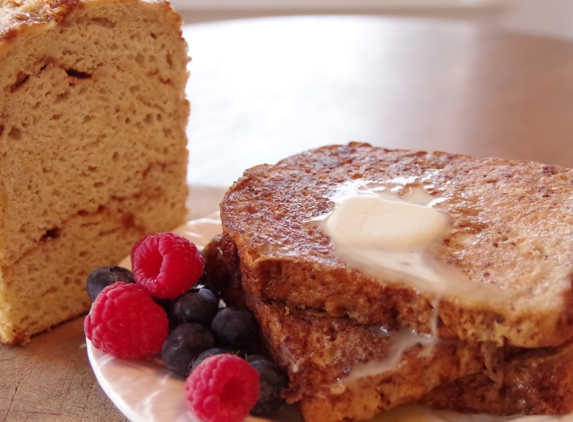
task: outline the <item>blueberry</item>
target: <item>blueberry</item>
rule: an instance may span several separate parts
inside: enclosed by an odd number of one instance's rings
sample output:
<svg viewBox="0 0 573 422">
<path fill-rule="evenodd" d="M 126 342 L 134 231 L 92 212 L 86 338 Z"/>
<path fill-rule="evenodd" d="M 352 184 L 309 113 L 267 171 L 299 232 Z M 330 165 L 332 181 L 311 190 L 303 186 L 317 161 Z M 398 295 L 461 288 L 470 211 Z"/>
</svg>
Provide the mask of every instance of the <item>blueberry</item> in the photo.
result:
<svg viewBox="0 0 573 422">
<path fill-rule="evenodd" d="M 218 310 L 219 301 L 213 292 L 205 288 L 197 290 L 193 290 L 175 300 L 172 311 L 172 319 L 179 324 L 192 322 L 201 324 L 209 328 L 214 317 Z"/>
<path fill-rule="evenodd" d="M 267 415 L 279 409 L 284 404 L 285 400 L 281 395 L 281 391 L 288 387 L 288 376 L 278 368 L 272 361 L 265 359 L 261 359 L 250 363 L 252 367 L 256 369 L 260 376 L 259 398 L 257 402 L 250 412 L 252 415 L 259 416 Z"/>
<path fill-rule="evenodd" d="M 169 332 L 173 331 L 179 324 L 173 320 L 172 315 L 173 304 L 174 300 L 173 299 L 163 298 L 159 298 L 153 297 L 153 300 L 164 309 L 168 317 L 169 323 Z"/>
<path fill-rule="evenodd" d="M 172 371 L 180 375 L 185 376 L 189 375 L 193 361 L 204 351 L 214 347 L 214 341 L 212 333 L 202 325 L 194 323 L 186 323 L 179 326 L 172 331 L 164 342 L 162 349 L 162 358 L 166 367 Z"/>
<path fill-rule="evenodd" d="M 118 281 L 123 281 L 127 283 L 133 283 L 135 282 L 131 271 L 125 268 L 117 266 L 104 266 L 106 267 L 101 267 L 94 270 L 90 273 L 87 279 L 86 288 L 88 294 L 93 302 L 97 296 L 104 288 L 117 282 Z"/>
<path fill-rule="evenodd" d="M 168 316 L 170 315 L 172 311 L 171 311 L 173 304 L 172 305 L 173 300 L 166 298 L 153 298 L 153 300 L 165 310 Z"/>
<path fill-rule="evenodd" d="M 265 355 L 261 354 L 250 354 L 246 356 L 245 359 L 248 363 L 252 363 L 256 361 L 263 360 L 269 360 L 269 357 Z"/>
<path fill-rule="evenodd" d="M 197 357 L 194 361 L 191 368 L 191 372 L 201 363 L 206 359 L 209 357 L 222 354 L 235 354 L 226 349 L 218 348 L 213 348 L 206 350 L 199 355 Z"/>
<path fill-rule="evenodd" d="M 242 349 L 248 346 L 257 340 L 258 334 L 257 326 L 253 315 L 248 311 L 243 309 L 230 307 L 219 310 L 212 321 L 211 328 L 218 345 L 225 347 Z"/>
</svg>

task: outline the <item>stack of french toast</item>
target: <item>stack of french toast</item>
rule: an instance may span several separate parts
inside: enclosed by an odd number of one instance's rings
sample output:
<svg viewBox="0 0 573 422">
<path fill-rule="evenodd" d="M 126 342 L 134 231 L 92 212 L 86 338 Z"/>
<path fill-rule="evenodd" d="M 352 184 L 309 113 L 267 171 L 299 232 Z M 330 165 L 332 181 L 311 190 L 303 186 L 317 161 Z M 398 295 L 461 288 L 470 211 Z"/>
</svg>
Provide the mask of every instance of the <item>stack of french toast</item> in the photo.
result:
<svg viewBox="0 0 573 422">
<path fill-rule="evenodd" d="M 444 409 L 500 415 L 533 414 L 565 414 L 573 411 L 573 170 L 530 162 L 475 158 L 447 153 L 381 149 L 360 143 L 319 148 L 284 159 L 275 165 L 251 167 L 229 190 L 221 204 L 222 234 L 205 247 L 206 272 L 229 304 L 246 306 L 255 314 L 271 356 L 289 375 L 290 383 L 284 398 L 298 406 L 306 422 L 324 422 L 366 420 L 381 412 L 406 404 L 422 404 Z"/>
</svg>

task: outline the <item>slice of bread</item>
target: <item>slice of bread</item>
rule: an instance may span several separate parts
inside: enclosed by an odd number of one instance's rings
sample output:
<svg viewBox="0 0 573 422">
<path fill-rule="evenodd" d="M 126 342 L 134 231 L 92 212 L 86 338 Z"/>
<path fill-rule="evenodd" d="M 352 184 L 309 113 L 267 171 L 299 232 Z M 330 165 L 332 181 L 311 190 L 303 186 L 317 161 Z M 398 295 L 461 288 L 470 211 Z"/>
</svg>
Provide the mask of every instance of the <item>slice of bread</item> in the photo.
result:
<svg viewBox="0 0 573 422">
<path fill-rule="evenodd" d="M 184 94 L 187 77 L 187 47 L 180 30 L 181 19 L 167 1 L 123 0 L 22 0 L 4 0 L 0 9 L 0 341 L 6 343 L 26 343 L 31 335 L 88 310 L 90 301 L 85 291 L 85 280 L 88 272 L 95 267 L 117 262 L 127 254 L 133 242 L 146 233 L 168 230 L 182 223 L 185 217 L 187 151 L 185 129 L 190 108 Z"/>
<path fill-rule="evenodd" d="M 309 307 L 325 310 L 334 317 L 348 316 L 365 325 L 383 325 L 390 329 L 406 326 L 430 333 L 436 306 L 439 314 L 438 330 L 441 337 L 526 347 L 558 346 L 573 337 L 573 170 L 530 162 L 475 158 L 454 154 L 382 149 L 365 144 L 352 143 L 344 146 L 329 146 L 295 155 L 276 164 L 250 168 L 228 191 L 221 205 L 223 233 L 236 248 L 240 260 L 243 288 L 259 298 L 285 301 L 292 307 Z M 460 295 L 452 290 L 440 294 L 420 290 L 407 283 L 372 274 L 339 258 L 332 247 L 330 237 L 313 221 L 330 213 L 336 207 L 333 198 L 342 188 L 367 189 L 372 186 L 381 187 L 387 195 L 403 198 L 415 190 L 434 201 L 433 208 L 449 215 L 451 227 L 450 233 L 429 251 L 442 268 L 460 275 L 469 294 Z"/>
</svg>

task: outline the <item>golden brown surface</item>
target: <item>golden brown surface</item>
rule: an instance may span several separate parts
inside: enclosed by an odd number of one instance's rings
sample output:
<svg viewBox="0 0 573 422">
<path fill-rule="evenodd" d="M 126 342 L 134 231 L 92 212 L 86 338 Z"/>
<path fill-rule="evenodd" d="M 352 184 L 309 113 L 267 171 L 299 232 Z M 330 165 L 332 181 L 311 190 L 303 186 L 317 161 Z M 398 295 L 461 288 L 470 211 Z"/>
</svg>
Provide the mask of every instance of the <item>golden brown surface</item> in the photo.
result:
<svg viewBox="0 0 573 422">
<path fill-rule="evenodd" d="M 469 343 L 457 340 L 442 341 L 423 354 L 421 345 L 408 349 L 399 363 L 387 372 L 344 382 L 359 365 L 383 359 L 388 353 L 395 339 L 391 336 L 382 335 L 373 327 L 361 326 L 348 317 L 333 318 L 326 313 L 310 309 L 302 310 L 279 302 L 263 301 L 241 290 L 238 257 L 228 239 L 218 237 L 205 248 L 207 282 L 223 290 L 222 296 L 232 306 L 246 306 L 254 312 L 269 350 L 276 362 L 288 372 L 290 380 L 289 388 L 284 394 L 288 401 L 298 405 L 306 422 L 368 419 L 377 413 L 407 403 L 428 404 L 437 408 L 498 415 L 529 414 L 565 414 L 573 411 L 573 343 L 568 343 L 557 348 L 528 349 L 509 347 L 496 348 L 492 343 Z"/>
<path fill-rule="evenodd" d="M 420 403 L 429 404 L 436 407 L 453 409 L 465 412 L 482 412 L 502 415 L 525 414 L 539 414 L 560 415 L 570 413 L 573 409 L 573 344 L 569 343 L 558 348 L 550 348 L 538 350 L 522 350 L 514 356 L 508 357 L 503 365 L 489 377 L 482 373 L 463 377 L 451 383 L 439 386 L 423 398 Z"/>
<path fill-rule="evenodd" d="M 409 349 L 398 366 L 387 372 L 345 385 L 341 382 L 358 364 L 385 357 L 392 340 L 376 336 L 372 330 L 359 326 L 347 318 L 332 318 L 320 313 L 290 309 L 276 303 L 265 303 L 251 297 L 248 301 L 250 308 L 254 310 L 274 359 L 289 372 L 290 385 L 286 394 L 287 400 L 298 405 L 306 422 L 368 419 L 380 411 L 387 410 L 404 403 L 426 404 L 437 408 L 498 415 L 531 414 L 561 415 L 573 411 L 573 345 L 569 343 L 558 348 L 512 350 L 505 348 L 497 349 L 489 345 L 470 344 L 458 341 L 449 341 L 438 344 L 430 358 L 420 356 L 420 347 Z"/>
<path fill-rule="evenodd" d="M 437 408 L 498 415 L 533 414 L 562 415 L 573 411 L 573 345 L 569 343 L 558 348 L 526 349 L 496 348 L 491 344 L 471 344 L 455 340 L 438 343 L 433 352 L 423 357 L 420 345 L 408 350 L 399 365 L 386 372 L 346 384 L 340 381 L 347 377 L 356 365 L 385 357 L 393 340 L 375 335 L 373 330 L 358 325 L 348 318 L 334 318 L 309 310 L 303 311 L 286 307 L 278 303 L 266 303 L 251 296 L 247 300 L 249 307 L 254 311 L 274 359 L 289 373 L 290 385 L 285 395 L 289 401 L 298 405 L 306 422 L 368 419 L 379 412 L 406 403 L 428 404 Z M 423 392 L 433 388 L 430 393 Z"/>
<path fill-rule="evenodd" d="M 1 0 L 0 5 L 0 42 L 12 40 L 22 33 L 23 27 L 46 24 L 53 22 L 62 22 L 80 4 L 80 0 Z"/>
<path fill-rule="evenodd" d="M 262 298 L 288 301 L 291 306 L 307 306 L 325 310 L 334 316 L 347 315 L 364 325 L 412 326 L 427 333 L 432 309 L 428 297 L 405 285 L 371 277 L 344 264 L 332 255 L 329 238 L 308 221 L 331 211 L 333 203 L 329 198 L 343 182 L 360 180 L 390 184 L 398 178 L 415 178 L 431 195 L 444 200 L 435 206 L 453 216 L 453 226 L 450 234 L 434 253 L 445 264 L 463 271 L 473 286 L 487 285 L 494 288 L 492 297 L 483 302 L 469 303 L 458 297 L 444 297 L 439 305 L 440 336 L 471 341 L 489 341 L 526 347 L 536 347 L 561 344 L 573 335 L 573 297 L 571 292 L 573 249 L 571 238 L 573 226 L 573 170 L 530 162 L 495 159 L 479 159 L 461 155 L 380 149 L 364 144 L 353 143 L 345 146 L 330 146 L 292 156 L 273 166 L 265 165 L 251 168 L 231 187 L 221 205 L 223 232 L 235 244 L 241 260 L 244 290 Z"/>
<path fill-rule="evenodd" d="M 128 253 L 132 243 L 146 233 L 171 229 L 184 221 L 185 213 L 187 152 L 185 130 L 189 109 L 184 93 L 187 76 L 186 44 L 181 35 L 180 18 L 166 2 L 128 0 L 122 1 L 106 0 L 77 2 L 26 1 L 18 3 L 4 0 L 2 4 L 2 30 L 5 35 L 0 41 L 0 340 L 7 343 L 26 343 L 31 335 L 87 310 L 90 302 L 85 292 L 85 278 L 93 268 L 118 262 Z"/>
<path fill-rule="evenodd" d="M 328 422 L 369 419 L 380 412 L 404 404 L 413 402 L 437 385 L 454 380 L 463 375 L 477 373 L 496 350 L 492 347 L 482 347 L 478 343 L 444 342 L 436 345 L 433 354 L 424 355 L 421 345 L 407 350 L 398 365 L 382 373 L 347 382 L 343 380 L 352 373 L 352 369 L 357 365 L 386 357 L 393 342 L 391 338 L 378 335 L 347 318 L 334 318 L 310 311 L 304 312 L 275 303 L 271 304 L 265 303 L 251 296 L 247 300 L 249 307 L 255 314 L 274 360 L 288 372 L 290 383 L 285 395 L 288 402 L 298 404 L 305 422 Z"/>
</svg>

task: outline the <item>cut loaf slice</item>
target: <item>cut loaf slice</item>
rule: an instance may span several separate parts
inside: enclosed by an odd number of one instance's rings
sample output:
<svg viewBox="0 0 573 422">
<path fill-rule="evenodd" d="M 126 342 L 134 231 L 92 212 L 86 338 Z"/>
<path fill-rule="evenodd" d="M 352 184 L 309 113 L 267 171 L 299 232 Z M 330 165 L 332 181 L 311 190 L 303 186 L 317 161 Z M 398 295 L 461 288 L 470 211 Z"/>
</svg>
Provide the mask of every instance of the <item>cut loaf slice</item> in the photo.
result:
<svg viewBox="0 0 573 422">
<path fill-rule="evenodd" d="M 259 298 L 286 301 L 289 305 L 322 309 L 337 317 L 346 315 L 365 325 L 383 325 L 391 329 L 403 326 L 413 327 L 419 332 L 430 332 L 434 309 L 439 308 L 438 330 L 441 337 L 528 347 L 557 346 L 573 336 L 573 170 L 530 162 L 475 158 L 454 154 L 382 149 L 365 144 L 352 143 L 344 146 L 329 146 L 295 155 L 276 164 L 250 168 L 228 191 L 221 205 L 223 233 L 236 247 L 240 260 L 243 288 Z M 334 197 L 345 190 L 379 190 L 400 200 L 416 193 L 433 202 L 433 208 L 446 213 L 451 217 L 450 233 L 428 251 L 441 268 L 461 275 L 465 288 L 472 293 L 462 296 L 452 290 L 439 295 L 431 291 L 421 291 L 402 280 L 397 281 L 362 269 L 338 258 L 329 238 L 314 220 L 334 210 Z"/>
<path fill-rule="evenodd" d="M 0 10 L 0 341 L 6 343 L 26 343 L 31 335 L 88 310 L 89 300 L 85 290 L 85 278 L 91 269 L 118 261 L 128 253 L 133 242 L 146 233 L 171 229 L 184 221 L 185 214 L 187 152 L 185 131 L 189 110 L 184 90 L 188 74 L 186 46 L 180 30 L 181 19 L 166 1 L 112 0 L 23 0 L 3 0 Z"/>
</svg>

